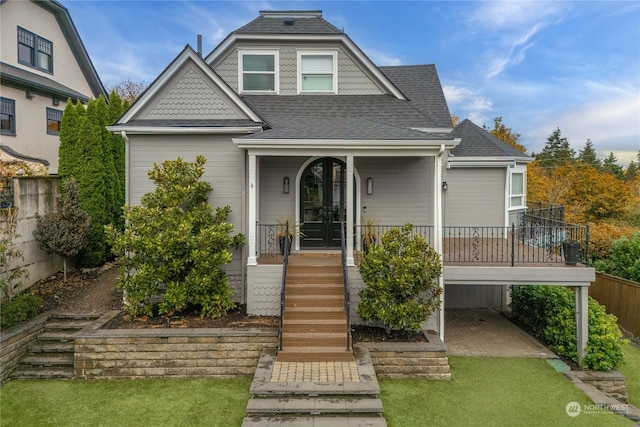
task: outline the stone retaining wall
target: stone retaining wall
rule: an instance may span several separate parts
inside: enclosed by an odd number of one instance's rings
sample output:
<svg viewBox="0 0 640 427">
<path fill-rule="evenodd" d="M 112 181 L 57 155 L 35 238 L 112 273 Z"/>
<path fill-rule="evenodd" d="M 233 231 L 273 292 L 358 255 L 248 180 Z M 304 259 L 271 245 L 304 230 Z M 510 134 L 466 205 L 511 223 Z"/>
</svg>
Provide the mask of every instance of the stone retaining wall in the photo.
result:
<svg viewBox="0 0 640 427">
<path fill-rule="evenodd" d="M 101 330 L 85 335 L 79 335 L 75 341 L 74 369 L 76 378 L 204 377 L 224 377 L 253 376 L 260 354 L 264 348 L 277 346 L 277 330 L 272 328 L 226 329 L 203 329 L 160 329 Z"/>
<path fill-rule="evenodd" d="M 27 354 L 29 347 L 36 339 L 43 329 L 45 324 L 51 313 L 44 313 L 25 323 L 8 329 L 2 332 L 0 339 L 0 382 L 6 381 L 14 368 L 19 364 L 21 359 Z"/>
<path fill-rule="evenodd" d="M 446 352 L 446 347 L 437 335 L 425 332 L 429 342 L 425 343 L 366 342 L 361 344 L 368 348 L 378 378 L 422 378 L 436 380 L 451 380 L 451 375 Z"/>
<path fill-rule="evenodd" d="M 575 372 L 575 376 L 584 382 L 592 385 L 604 393 L 613 398 L 624 402 L 628 402 L 628 397 L 625 384 L 626 377 L 621 373 L 617 371 L 602 372 L 596 371 L 580 371 Z"/>
</svg>

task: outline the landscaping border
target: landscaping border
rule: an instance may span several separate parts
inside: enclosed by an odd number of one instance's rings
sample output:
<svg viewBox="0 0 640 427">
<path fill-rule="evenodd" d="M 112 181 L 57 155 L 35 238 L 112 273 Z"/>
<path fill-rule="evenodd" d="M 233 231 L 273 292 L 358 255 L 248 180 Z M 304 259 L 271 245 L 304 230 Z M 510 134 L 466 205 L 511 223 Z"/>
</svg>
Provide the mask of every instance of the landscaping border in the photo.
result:
<svg viewBox="0 0 640 427">
<path fill-rule="evenodd" d="M 36 341 L 38 335 L 43 331 L 45 324 L 52 314 L 52 312 L 47 312 L 37 316 L 29 321 L 3 331 L 0 337 L 0 382 L 6 381 L 9 377 L 11 373 L 27 353 L 30 345 Z"/>
</svg>

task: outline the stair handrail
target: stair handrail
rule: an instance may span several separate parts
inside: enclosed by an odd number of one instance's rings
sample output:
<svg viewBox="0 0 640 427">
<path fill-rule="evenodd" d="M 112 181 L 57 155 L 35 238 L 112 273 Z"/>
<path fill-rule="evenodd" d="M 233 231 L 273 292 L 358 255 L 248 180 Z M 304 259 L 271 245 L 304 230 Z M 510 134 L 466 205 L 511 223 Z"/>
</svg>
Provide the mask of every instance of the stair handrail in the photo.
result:
<svg viewBox="0 0 640 427">
<path fill-rule="evenodd" d="M 279 351 L 283 350 L 283 333 L 284 325 L 283 321 L 285 306 L 286 284 L 286 280 L 288 264 L 288 260 L 290 249 L 291 241 L 289 238 L 289 223 L 290 222 L 286 221 L 285 230 L 283 263 L 282 278 L 281 286 L 280 303 L 279 337 Z"/>
<path fill-rule="evenodd" d="M 348 275 L 348 271 L 346 259 L 346 226 L 345 222 L 341 222 L 341 253 L 343 273 L 344 289 L 345 308 L 347 325 L 346 336 L 346 350 L 350 352 L 350 338 L 351 334 L 350 311 L 350 295 Z"/>
</svg>

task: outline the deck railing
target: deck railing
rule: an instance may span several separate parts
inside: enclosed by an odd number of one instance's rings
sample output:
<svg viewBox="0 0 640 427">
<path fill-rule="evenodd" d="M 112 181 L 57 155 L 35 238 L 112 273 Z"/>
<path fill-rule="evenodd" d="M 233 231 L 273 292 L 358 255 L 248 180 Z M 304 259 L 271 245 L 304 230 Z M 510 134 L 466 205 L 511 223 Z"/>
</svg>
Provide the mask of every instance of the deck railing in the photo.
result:
<svg viewBox="0 0 640 427">
<path fill-rule="evenodd" d="M 355 239 L 356 247 L 364 251 L 364 246 L 370 244 L 375 244 L 379 239 L 382 234 L 392 228 L 400 228 L 404 225 L 361 225 L 355 226 Z M 431 246 L 434 240 L 434 227 L 427 225 L 414 225 L 412 231 L 412 236 L 416 234 L 422 235 Z"/>
<path fill-rule="evenodd" d="M 284 239 L 283 254 L 283 264 L 281 285 L 280 306 L 279 331 L 279 350 L 283 350 L 284 315 L 285 306 L 286 286 L 286 280 L 288 264 L 288 257 L 290 250 L 291 239 Z M 285 236 L 289 236 L 289 223 L 287 222 L 284 227 Z"/>
<path fill-rule="evenodd" d="M 289 239 L 282 238 L 289 233 L 286 233 L 287 224 L 257 224 L 257 239 L 256 244 L 257 252 L 260 257 L 276 258 L 280 259 L 283 258 L 285 241 Z"/>
<path fill-rule="evenodd" d="M 343 274 L 345 307 L 347 328 L 346 331 L 346 351 L 350 351 L 351 332 L 350 315 L 350 295 L 348 274 L 346 245 L 346 225 L 343 221 L 341 224 L 341 253 Z"/>
</svg>

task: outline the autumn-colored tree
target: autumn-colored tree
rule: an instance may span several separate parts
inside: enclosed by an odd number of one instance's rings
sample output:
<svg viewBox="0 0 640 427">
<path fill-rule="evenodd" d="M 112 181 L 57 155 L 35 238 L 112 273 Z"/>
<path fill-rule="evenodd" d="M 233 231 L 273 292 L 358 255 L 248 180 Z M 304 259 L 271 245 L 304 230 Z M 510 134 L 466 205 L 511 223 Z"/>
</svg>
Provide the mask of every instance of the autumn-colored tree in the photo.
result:
<svg viewBox="0 0 640 427">
<path fill-rule="evenodd" d="M 536 160 L 539 160 L 542 166 L 547 167 L 551 167 L 563 165 L 574 161 L 575 151 L 571 148 L 568 139 L 562 136 L 559 126 L 547 139 L 545 146 L 541 152 L 535 156 Z"/>
<path fill-rule="evenodd" d="M 460 117 L 454 114 L 452 115 L 451 116 L 452 126 L 455 127 L 460 123 Z"/>
<path fill-rule="evenodd" d="M 513 133 L 511 128 L 506 127 L 502 121 L 502 117 L 494 117 L 494 128 L 489 130 L 486 126 L 482 126 L 493 135 L 522 152 L 526 152 L 526 148 L 518 142 L 521 136 L 521 135 L 517 133 Z"/>
<path fill-rule="evenodd" d="M 142 81 L 137 83 L 130 78 L 125 79 L 117 83 L 112 85 L 107 85 L 107 91 L 111 93 L 111 92 L 115 92 L 121 99 L 129 102 L 129 104 L 133 103 L 138 97 L 147 87 L 147 83 Z"/>
</svg>

